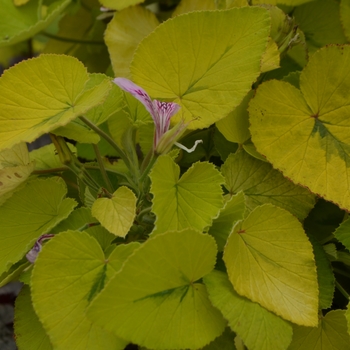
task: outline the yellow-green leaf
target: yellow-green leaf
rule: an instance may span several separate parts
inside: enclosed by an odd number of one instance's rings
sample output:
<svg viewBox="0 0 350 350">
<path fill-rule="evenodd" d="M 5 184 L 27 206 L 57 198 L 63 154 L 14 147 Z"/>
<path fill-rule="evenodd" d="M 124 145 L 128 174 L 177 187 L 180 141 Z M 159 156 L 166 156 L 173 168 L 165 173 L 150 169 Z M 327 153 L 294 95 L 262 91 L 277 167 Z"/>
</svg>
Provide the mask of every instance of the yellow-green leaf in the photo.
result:
<svg viewBox="0 0 350 350">
<path fill-rule="evenodd" d="M 25 143 L 21 143 L 10 149 L 6 149 L 0 152 L 0 205 L 6 201 L 11 195 L 13 191 L 26 181 L 34 169 L 34 162 L 30 162 L 28 149 Z"/>
<path fill-rule="evenodd" d="M 119 250 L 107 259 L 97 241 L 85 232 L 73 231 L 67 231 L 57 235 L 44 245 L 34 265 L 31 280 L 32 299 L 34 308 L 45 330 L 48 334 L 55 350 L 84 350 L 107 349 L 123 350 L 128 342 L 118 338 L 92 323 L 86 316 L 85 311 L 90 302 L 116 272 L 120 267 Z"/>
<path fill-rule="evenodd" d="M 200 349 L 222 333 L 226 323 L 217 309 L 212 306 L 208 298 L 205 286 L 199 280 L 212 270 L 215 264 L 216 246 L 213 237 L 188 229 L 178 232 L 174 231 L 157 235 L 148 240 L 128 258 L 121 269 L 99 295 L 92 302 L 87 312 L 88 316 L 98 324 L 122 338 L 129 339 L 134 343 L 152 349 Z"/>
<path fill-rule="evenodd" d="M 157 162 L 153 168 L 150 175 L 152 183 L 151 188 L 151 192 L 154 196 L 152 210 L 157 216 L 153 233 L 164 232 L 168 230 L 179 230 L 191 227 L 201 231 L 207 226 L 211 225 L 213 219 L 218 216 L 220 210 L 224 205 L 221 186 L 223 179 L 221 175 L 213 165 L 207 162 L 198 162 L 194 164 L 180 177 L 180 167 L 172 160 L 170 156 L 166 155 L 158 158 Z"/>
<path fill-rule="evenodd" d="M 289 323 L 262 307 L 257 303 L 255 303 L 246 298 L 239 295 L 235 292 L 225 273 L 215 270 L 203 278 L 204 282 L 207 287 L 210 299 L 215 307 L 217 307 L 228 321 L 230 327 L 243 341 L 249 350 L 286 350 L 292 339 L 292 327 Z"/>
<path fill-rule="evenodd" d="M 219 130 L 225 137 L 228 141 L 242 144 L 250 138 L 249 121 L 247 109 L 248 109 L 248 104 L 254 93 L 252 89 L 244 98 L 240 104 L 231 112 L 227 116 L 216 123 L 216 125 Z"/>
<path fill-rule="evenodd" d="M 27 183 L 21 190 L 14 193 L 0 208 L 0 244 L 2 251 L 0 258 L 0 273 L 5 272 L 9 265 L 18 261 L 31 249 L 33 244 L 42 234 L 49 233 L 51 228 L 68 216 L 76 205 L 76 201 L 71 198 L 64 198 L 66 194 L 67 190 L 66 186 L 63 180 L 59 178 L 51 178 L 47 179 L 36 179 Z"/>
<path fill-rule="evenodd" d="M 319 48 L 329 44 L 345 44 L 347 41 L 341 25 L 339 13 L 339 2 L 334 0 L 315 0 L 307 3 L 301 6 L 296 8 L 293 14 L 300 29 L 304 32 L 307 45 L 310 53 L 314 52 Z"/>
<path fill-rule="evenodd" d="M 347 331 L 346 319 L 344 310 L 334 310 L 329 312 L 323 317 L 320 320 L 317 328 L 304 327 L 295 325 L 293 328 L 293 340 L 288 350 L 350 350 L 350 337 Z"/>
<path fill-rule="evenodd" d="M 350 189 L 348 185 L 350 178 L 350 142 L 348 137 L 350 130 L 350 102 L 346 92 L 350 83 L 350 46 L 330 46 L 321 49 L 311 57 L 309 62 L 302 72 L 300 78 L 300 90 L 285 82 L 273 80 L 262 84 L 258 89 L 255 97 L 251 100 L 249 109 L 251 126 L 252 139 L 258 151 L 265 156 L 274 166 L 282 171 L 284 175 L 294 182 L 307 187 L 313 192 L 327 199 L 336 203 L 342 208 L 350 209 Z"/>
<path fill-rule="evenodd" d="M 268 203 L 281 207 L 289 211 L 301 220 L 305 218 L 315 204 L 315 196 L 306 189 L 295 185 L 289 180 L 283 177 L 281 173 L 275 169 L 269 164 L 252 157 L 242 150 L 235 154 L 231 154 L 227 159 L 221 169 L 226 181 L 225 185 L 228 191 L 232 194 L 243 191 L 245 196 L 247 208 L 250 212 L 257 206 Z"/>
<path fill-rule="evenodd" d="M 267 48 L 264 54 L 263 55 L 261 65 L 261 71 L 262 73 L 270 71 L 276 69 L 280 67 L 280 52 L 279 52 L 277 44 L 270 38 L 269 37 Z"/>
<path fill-rule="evenodd" d="M 100 2 L 104 7 L 115 10 L 119 10 L 118 11 L 131 6 L 142 3 L 146 0 L 100 0 Z"/>
<path fill-rule="evenodd" d="M 56 55 L 42 55 L 38 57 L 24 61 L 5 71 L 0 78 L 0 149 L 9 148 L 22 141 L 31 142 L 43 134 L 51 131 L 60 126 L 65 125 L 75 118 L 83 114 L 88 110 L 103 102 L 112 86 L 108 79 L 97 85 L 87 88 L 90 77 L 82 63 L 73 57 Z"/>
<path fill-rule="evenodd" d="M 318 325 L 318 290 L 316 268 L 312 247 L 300 223 L 293 215 L 281 208 L 266 204 L 253 210 L 245 220 L 237 224 L 228 239 L 224 252 L 224 259 L 230 280 L 236 290 L 239 294 L 248 298 L 285 319 L 301 325 L 314 326 Z"/>
<path fill-rule="evenodd" d="M 345 36 L 347 37 L 348 41 L 350 41 L 350 0 L 341 0 L 340 5 L 340 17 L 341 21 Z"/>
<path fill-rule="evenodd" d="M 0 3 L 0 47 L 14 44 L 27 39 L 33 36 L 45 28 L 60 15 L 71 2 L 71 0 L 63 0 L 52 2 L 46 7 L 46 13 L 44 16 L 41 12 L 42 8 L 42 2 L 39 0 L 32 0 L 22 6 L 18 7 L 13 3 L 13 0 L 1 0 Z"/>
<path fill-rule="evenodd" d="M 159 22 L 154 14 L 150 11 L 140 6 L 133 6 L 120 11 L 116 12 L 113 18 L 109 23 L 105 32 L 105 41 L 109 52 L 114 73 L 116 77 L 122 77 L 131 78 L 130 66 L 135 50 L 142 39 L 149 34 L 158 26 Z"/>
<path fill-rule="evenodd" d="M 16 299 L 15 308 L 14 330 L 16 337 L 16 344 L 19 350 L 53 350 L 50 340 L 36 314 L 33 308 L 29 286 L 23 286 L 20 293 Z"/>
<path fill-rule="evenodd" d="M 260 73 L 260 65 L 261 57 L 266 48 L 270 27 L 270 17 L 266 9 L 255 7 L 244 7 L 221 11 L 194 11 L 168 20 L 160 25 L 148 36 L 141 42 L 136 51 L 130 69 L 135 82 L 144 88 L 150 95 L 159 99 L 173 100 L 181 105 L 180 112 L 171 119 L 175 123 L 184 118 L 187 121 L 192 121 L 188 127 L 193 129 L 206 127 L 223 118 L 238 105 L 251 88 L 252 84 Z"/>
<path fill-rule="evenodd" d="M 172 18 L 173 17 L 186 13 L 194 11 L 212 10 L 216 10 L 216 1 L 210 0 L 181 0 L 180 2 L 172 14 Z"/>
<path fill-rule="evenodd" d="M 226 241 L 234 226 L 238 221 L 242 219 L 246 209 L 244 196 L 243 192 L 239 192 L 239 193 L 227 199 L 224 208 L 220 212 L 219 216 L 215 219 L 209 229 L 208 233 L 214 237 L 218 246 L 218 251 L 223 251 Z"/>
<path fill-rule="evenodd" d="M 133 192 L 129 188 L 122 186 L 113 193 L 112 198 L 98 198 L 94 203 L 92 207 L 92 215 L 97 218 L 100 222 L 107 230 L 116 235 L 121 237 L 125 237 L 129 231 L 134 220 L 136 209 L 136 198 Z"/>
</svg>

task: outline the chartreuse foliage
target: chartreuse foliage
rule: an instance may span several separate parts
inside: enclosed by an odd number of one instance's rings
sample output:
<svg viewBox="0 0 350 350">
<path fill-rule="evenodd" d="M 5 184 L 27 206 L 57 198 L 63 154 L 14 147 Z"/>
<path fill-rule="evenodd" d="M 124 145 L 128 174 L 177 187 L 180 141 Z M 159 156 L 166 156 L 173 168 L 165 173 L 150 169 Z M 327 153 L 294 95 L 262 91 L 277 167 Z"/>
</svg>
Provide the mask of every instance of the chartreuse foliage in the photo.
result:
<svg viewBox="0 0 350 350">
<path fill-rule="evenodd" d="M 39 236 L 49 231 L 62 220 L 66 218 L 72 211 L 77 204 L 75 200 L 71 198 L 65 198 L 67 191 L 65 183 L 59 178 L 52 178 L 48 179 L 35 179 L 29 182 L 20 190 L 14 193 L 0 208 L 0 230 L 1 234 L 0 239 L 0 243 L 4 250 L 0 257 L 0 273 L 5 272 L 10 265 L 20 260 L 31 247 L 32 245 Z M 32 201 L 35 197 L 35 202 Z"/>
<path fill-rule="evenodd" d="M 31 295 L 29 286 L 25 285 L 22 289 L 16 300 L 16 316 L 15 321 L 16 335 L 16 339 L 17 345 L 19 349 L 38 350 L 49 350 L 53 349 L 50 340 L 43 327 L 38 317 L 33 308 L 31 300 Z"/>
<path fill-rule="evenodd" d="M 184 228 L 191 227 L 201 230 L 210 225 L 212 221 L 218 214 L 223 205 L 223 201 L 221 185 L 223 181 L 221 174 L 216 170 L 212 164 L 202 162 L 196 163 L 183 174 L 179 179 L 180 171 L 179 166 L 172 160 L 170 156 L 163 156 L 159 158 L 152 171 L 151 176 L 152 183 L 151 192 L 154 196 L 153 207 L 153 211 L 157 216 L 155 232 L 163 232 L 167 230 L 180 230 Z"/>
<path fill-rule="evenodd" d="M 312 247 L 298 220 L 285 210 L 266 204 L 253 210 L 246 219 L 235 226 L 227 241 L 224 252 L 224 258 L 229 278 L 238 293 L 245 296 L 286 319 L 298 324 L 308 326 L 316 326 L 318 322 L 318 291 L 316 269 Z M 279 303 L 274 303 L 277 297 Z"/>
<path fill-rule="evenodd" d="M 209 236 L 190 229 L 186 229 L 182 231 L 170 231 L 153 237 L 141 246 L 126 262 L 121 270 L 92 303 L 88 310 L 88 316 L 100 325 L 119 336 L 151 349 L 182 348 L 188 347 L 193 349 L 202 347 L 222 333 L 226 324 L 218 310 L 213 307 L 209 301 L 206 289 L 199 280 L 213 269 L 215 263 L 216 247 L 214 239 Z"/>
<path fill-rule="evenodd" d="M 171 19 L 162 24 L 139 44 L 134 56 L 131 66 L 131 72 L 136 82 L 145 88 L 153 96 L 163 99 L 170 99 L 181 105 L 181 112 L 172 119 L 178 122 L 182 117 L 187 121 L 192 121 L 189 128 L 200 128 L 207 127 L 225 116 L 235 107 L 239 104 L 260 72 L 260 59 L 266 47 L 270 19 L 266 10 L 256 7 L 249 8 L 244 7 L 231 9 L 226 11 L 206 12 L 192 12 Z M 213 76 L 215 76 L 215 84 L 209 84 Z M 215 27 L 215 36 L 211 35 Z"/>
<path fill-rule="evenodd" d="M 27 0 L 0 0 L 0 62 L 4 65 L 29 57 L 5 71 L 0 78 L 0 287 L 16 279 L 25 283 L 15 305 L 15 333 L 18 350 L 121 350 L 131 343 L 143 350 L 152 349 L 344 350 L 350 348 L 349 278 L 350 274 L 350 220 L 345 210 L 350 211 L 350 64 L 349 0 L 174 0 L 170 1 L 114 0 Z M 49 132 L 52 143 L 29 152 L 26 144 Z"/>
<path fill-rule="evenodd" d="M 300 75 L 300 90 L 287 83 L 274 80 L 265 83 L 260 86 L 249 108 L 250 112 L 252 139 L 258 151 L 265 155 L 270 162 L 295 182 L 306 186 L 315 193 L 338 204 L 342 208 L 350 209 L 350 189 L 348 185 L 350 177 L 349 167 L 350 151 L 350 144 L 348 138 L 348 133 L 350 129 L 350 120 L 348 116 L 350 112 L 349 100 L 346 92 L 350 82 L 350 67 L 348 63 L 350 58 L 350 46 L 330 46 L 320 50 L 311 57 L 309 62 Z"/>
<path fill-rule="evenodd" d="M 18 7 L 13 1 L 5 0 L 0 0 L 0 16 L 1 20 L 0 25 L 0 31 L 1 35 L 0 40 L 0 47 L 3 46 L 16 43 L 20 41 L 25 40 L 49 26 L 67 7 L 71 2 L 71 0 L 61 0 L 53 2 L 47 1 L 31 0 L 22 6 Z"/>
<path fill-rule="evenodd" d="M 0 105 L 2 111 L 0 122 L 0 149 L 9 148 L 22 141 L 31 142 L 43 134 L 66 124 L 102 102 L 106 97 L 111 87 L 108 78 L 93 87 L 88 85 L 90 77 L 85 68 L 77 59 L 68 56 L 44 55 L 24 62 L 5 72 L 1 78 L 0 87 L 1 100 Z"/>
<path fill-rule="evenodd" d="M 230 327 L 244 342 L 249 349 L 257 349 L 261 350 L 276 349 L 286 349 L 291 341 L 292 335 L 292 326 L 288 323 L 259 305 L 246 298 L 239 295 L 233 288 L 225 273 L 218 271 L 213 271 L 204 278 L 204 282 L 208 289 L 209 297 L 215 307 L 217 307 L 228 321 Z"/>
</svg>

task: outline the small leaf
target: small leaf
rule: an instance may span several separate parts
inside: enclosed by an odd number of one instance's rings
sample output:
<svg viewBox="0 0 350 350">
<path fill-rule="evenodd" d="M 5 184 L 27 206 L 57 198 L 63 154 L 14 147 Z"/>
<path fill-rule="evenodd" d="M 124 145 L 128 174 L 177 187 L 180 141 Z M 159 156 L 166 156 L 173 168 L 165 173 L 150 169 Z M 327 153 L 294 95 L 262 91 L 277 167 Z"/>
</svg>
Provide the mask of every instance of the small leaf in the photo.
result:
<svg viewBox="0 0 350 350">
<path fill-rule="evenodd" d="M 72 198 L 64 198 L 67 191 L 66 186 L 63 180 L 59 178 L 50 178 L 48 179 L 36 179 L 26 184 L 26 186 L 17 192 L 0 207 L 0 245 L 2 248 L 2 253 L 0 256 L 0 273 L 4 272 L 10 264 L 18 261 L 29 251 L 36 240 L 44 233 L 49 233 L 52 228 L 62 220 L 66 218 L 77 204 Z"/>
<path fill-rule="evenodd" d="M 106 79 L 101 83 L 88 89 L 89 76 L 83 64 L 73 57 L 54 55 L 43 55 L 20 63 L 5 71 L 0 78 L 0 94 L 2 98 L 0 104 L 1 113 L 0 124 L 0 149 L 9 148 L 22 141 L 31 142 L 43 134 L 62 126 L 99 104 L 105 99 L 111 87 L 110 79 Z"/>
<path fill-rule="evenodd" d="M 292 214 L 280 208 L 268 204 L 255 208 L 245 220 L 235 226 L 227 242 L 224 252 L 224 259 L 230 280 L 237 292 L 286 319 L 301 325 L 316 326 L 318 322 L 318 292 L 316 268 L 314 260 L 312 247 L 299 222 Z"/>
<path fill-rule="evenodd" d="M 16 299 L 15 308 L 14 330 L 16 338 L 16 344 L 19 350 L 53 350 L 50 340 L 36 314 L 33 308 L 29 286 L 23 286 L 20 293 Z"/>
<path fill-rule="evenodd" d="M 204 277 L 204 282 L 208 289 L 209 297 L 215 307 L 217 307 L 228 321 L 230 327 L 243 341 L 249 350 L 272 350 L 270 349 L 283 350 L 287 348 L 292 339 L 292 328 L 290 324 L 274 314 L 257 304 L 237 294 L 234 290 L 225 273 L 214 270 L 208 275 Z"/>
<path fill-rule="evenodd" d="M 198 162 L 194 164 L 179 178 L 180 172 L 180 168 L 168 155 L 159 157 L 150 175 L 152 181 L 151 192 L 154 196 L 152 210 L 157 216 L 154 233 L 164 232 L 168 230 L 179 230 L 190 227 L 194 228 L 200 231 L 205 227 L 211 225 L 212 221 L 218 214 L 223 205 L 223 199 L 221 185 L 223 181 L 221 174 L 217 171 L 213 165 L 207 162 Z"/>
<path fill-rule="evenodd" d="M 152 349 L 198 349 L 207 344 L 222 333 L 225 326 L 225 322 L 220 314 L 211 304 L 208 299 L 205 287 L 199 280 L 213 269 L 215 263 L 216 249 L 214 239 L 208 235 L 202 234 L 193 230 L 188 229 L 178 232 L 169 232 L 157 235 L 147 241 L 129 257 L 120 270 L 101 293 L 94 300 L 88 310 L 88 316 L 99 325 L 125 339 L 130 339 L 133 343 Z"/>
<path fill-rule="evenodd" d="M 283 208 L 289 211 L 301 220 L 305 218 L 315 204 L 315 196 L 306 189 L 295 185 L 290 181 L 282 176 L 280 172 L 276 170 L 269 164 L 252 157 L 245 152 L 241 151 L 229 156 L 221 169 L 226 181 L 226 188 L 232 194 L 243 191 L 245 196 L 247 208 L 250 212 L 257 206 L 267 203 L 273 204 Z"/>
<path fill-rule="evenodd" d="M 112 263 L 115 259 L 119 269 L 120 264 L 119 259 L 112 255 L 106 260 L 101 248 L 95 239 L 86 233 L 77 231 L 66 231 L 56 236 L 46 243 L 35 262 L 31 280 L 32 296 L 34 308 L 51 340 L 54 349 L 63 350 L 124 349 L 127 342 L 122 340 L 94 325 L 85 315 L 85 310 L 89 303 L 89 299 L 92 299 L 116 272 Z"/>
<path fill-rule="evenodd" d="M 183 119 L 187 122 L 191 122 L 188 128 L 195 129 L 207 127 L 224 117 L 238 105 L 251 88 L 252 84 L 260 73 L 260 59 L 265 50 L 270 27 L 270 17 L 266 9 L 255 7 L 244 7 L 221 11 L 194 11 L 168 20 L 160 25 L 140 43 L 135 53 L 130 69 L 135 82 L 147 91 L 151 96 L 161 100 L 173 100 L 182 107 L 179 113 L 172 118 L 172 123 L 177 123 Z"/>
<path fill-rule="evenodd" d="M 100 198 L 95 201 L 92 207 L 92 215 L 97 218 L 100 222 L 107 230 L 116 235 L 121 237 L 125 237 L 129 231 L 134 220 L 136 209 L 136 203 L 137 199 L 132 191 L 123 185 L 114 192 L 111 199 L 107 198 Z"/>
<path fill-rule="evenodd" d="M 327 313 L 326 316 L 322 317 L 317 328 L 311 328 L 294 325 L 293 330 L 293 340 L 288 350 L 350 350 L 350 337 L 347 331 L 347 326 L 346 322 L 345 311 L 341 310 L 334 310 Z"/>
</svg>

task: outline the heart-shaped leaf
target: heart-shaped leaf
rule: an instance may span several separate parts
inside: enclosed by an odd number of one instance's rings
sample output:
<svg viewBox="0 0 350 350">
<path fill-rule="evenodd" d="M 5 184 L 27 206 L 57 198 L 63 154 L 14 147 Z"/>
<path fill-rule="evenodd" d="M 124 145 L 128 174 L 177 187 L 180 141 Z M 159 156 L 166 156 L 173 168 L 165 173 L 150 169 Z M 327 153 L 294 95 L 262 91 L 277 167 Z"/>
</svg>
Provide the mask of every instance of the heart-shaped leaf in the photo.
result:
<svg viewBox="0 0 350 350">
<path fill-rule="evenodd" d="M 125 237 L 129 231 L 134 220 L 136 209 L 136 203 L 137 199 L 132 191 L 123 185 L 114 192 L 111 199 L 107 198 L 100 198 L 95 201 L 92 207 L 92 215 L 97 218 L 100 222 L 107 230 L 116 235 L 121 237 Z"/>
</svg>

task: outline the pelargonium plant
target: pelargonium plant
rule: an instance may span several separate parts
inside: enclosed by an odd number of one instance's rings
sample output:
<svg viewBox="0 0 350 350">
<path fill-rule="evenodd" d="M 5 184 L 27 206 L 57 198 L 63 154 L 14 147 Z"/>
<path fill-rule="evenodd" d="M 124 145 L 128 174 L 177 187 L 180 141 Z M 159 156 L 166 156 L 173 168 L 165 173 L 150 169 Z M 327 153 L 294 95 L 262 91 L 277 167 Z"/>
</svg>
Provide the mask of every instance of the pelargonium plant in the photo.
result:
<svg viewBox="0 0 350 350">
<path fill-rule="evenodd" d="M 94 0 L 20 1 L 4 0 L 0 10 L 0 63 L 6 68 L 0 78 L 0 287 L 17 280 L 23 284 L 15 304 L 14 332 L 18 350 L 215 349 L 283 350 L 288 349 L 349 349 L 350 222 L 347 215 L 350 208 L 350 99 L 350 10 L 349 0 L 283 0 L 279 1 L 215 0 L 128 1 Z M 27 146 L 44 135 L 49 135 L 51 143 L 30 151 Z"/>
</svg>

